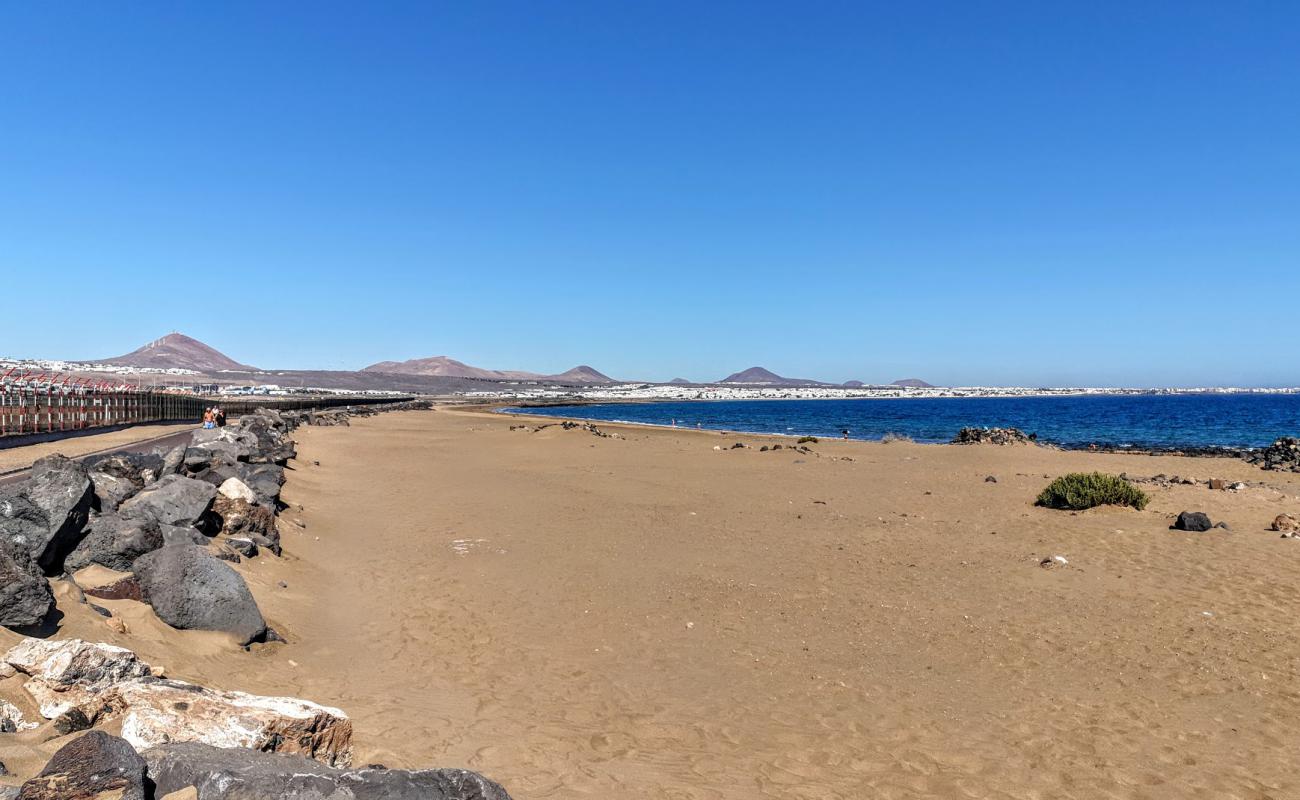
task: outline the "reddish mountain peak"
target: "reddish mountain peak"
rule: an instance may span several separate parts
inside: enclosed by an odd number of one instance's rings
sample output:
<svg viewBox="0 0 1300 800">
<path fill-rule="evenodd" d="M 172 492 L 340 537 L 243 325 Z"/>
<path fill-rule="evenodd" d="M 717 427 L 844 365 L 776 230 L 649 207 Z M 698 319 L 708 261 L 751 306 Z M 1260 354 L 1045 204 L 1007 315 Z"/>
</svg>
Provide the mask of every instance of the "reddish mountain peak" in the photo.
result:
<svg viewBox="0 0 1300 800">
<path fill-rule="evenodd" d="M 215 372 L 224 370 L 247 371 L 256 369 L 235 361 L 209 345 L 178 332 L 172 332 L 129 353 L 121 356 L 99 360 L 97 363 L 166 369 L 171 368 L 187 369 L 202 372 Z"/>
</svg>

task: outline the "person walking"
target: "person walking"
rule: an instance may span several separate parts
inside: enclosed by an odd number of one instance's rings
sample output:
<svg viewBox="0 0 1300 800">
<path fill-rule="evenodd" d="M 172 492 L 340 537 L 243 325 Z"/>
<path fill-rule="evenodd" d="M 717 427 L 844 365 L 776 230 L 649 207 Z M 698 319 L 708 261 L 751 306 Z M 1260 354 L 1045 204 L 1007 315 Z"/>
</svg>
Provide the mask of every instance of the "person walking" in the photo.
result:
<svg viewBox="0 0 1300 800">
<path fill-rule="evenodd" d="M 210 429 L 215 427 L 215 420 L 212 408 L 205 408 L 203 416 L 203 423 L 202 427 L 205 429 Z"/>
</svg>

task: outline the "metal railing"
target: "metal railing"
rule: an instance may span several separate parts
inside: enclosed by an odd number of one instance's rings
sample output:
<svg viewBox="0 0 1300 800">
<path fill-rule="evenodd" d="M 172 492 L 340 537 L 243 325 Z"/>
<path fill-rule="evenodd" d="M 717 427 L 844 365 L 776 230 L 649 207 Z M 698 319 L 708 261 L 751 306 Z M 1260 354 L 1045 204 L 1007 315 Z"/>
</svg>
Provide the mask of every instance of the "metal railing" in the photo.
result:
<svg viewBox="0 0 1300 800">
<path fill-rule="evenodd" d="M 202 398 L 178 393 L 150 390 L 122 383 L 11 369 L 0 375 L 0 436 L 79 431 L 90 428 L 173 420 L 200 419 L 205 405 Z"/>
<path fill-rule="evenodd" d="M 156 422 L 200 421 L 206 408 L 217 405 L 232 416 L 247 413 L 258 407 L 295 410 L 401 402 L 412 397 L 329 396 L 283 398 L 269 397 L 232 399 L 207 397 L 179 391 L 12 368 L 0 374 L 0 437 L 80 431 L 86 429 Z"/>
</svg>

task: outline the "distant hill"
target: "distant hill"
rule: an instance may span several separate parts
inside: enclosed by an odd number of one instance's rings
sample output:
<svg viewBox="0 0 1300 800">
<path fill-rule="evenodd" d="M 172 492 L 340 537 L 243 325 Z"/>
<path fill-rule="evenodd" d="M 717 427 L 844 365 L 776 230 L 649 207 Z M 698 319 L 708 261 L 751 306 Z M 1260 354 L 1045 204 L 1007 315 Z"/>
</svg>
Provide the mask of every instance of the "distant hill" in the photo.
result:
<svg viewBox="0 0 1300 800">
<path fill-rule="evenodd" d="M 384 361 L 363 368 L 362 372 L 375 372 L 393 374 L 470 378 L 492 380 L 535 377 L 529 373 L 500 371 L 474 367 L 446 356 L 434 356 L 426 358 L 406 360 L 402 362 Z"/>
<path fill-rule="evenodd" d="M 590 366 L 586 365 L 580 365 L 565 372 L 555 375 L 544 377 L 554 380 L 569 383 L 614 383 L 612 379 Z"/>
<path fill-rule="evenodd" d="M 923 380 L 915 378 L 910 378 L 906 379 L 892 381 L 891 385 L 900 387 L 915 388 L 935 388 L 934 385 Z"/>
<path fill-rule="evenodd" d="M 866 385 L 864 382 L 857 380 L 851 380 L 843 383 L 842 386 L 848 388 L 860 388 Z"/>
<path fill-rule="evenodd" d="M 733 374 L 723 379 L 718 383 L 730 383 L 791 386 L 796 385 L 825 385 L 821 382 L 807 379 L 789 378 L 778 375 L 763 367 L 755 366 Z"/>
<path fill-rule="evenodd" d="M 255 367 L 239 363 L 206 344 L 180 333 L 171 333 L 132 352 L 121 356 L 98 360 L 91 363 L 120 365 L 138 367 L 187 369 L 207 373 L 226 371 L 256 371 Z"/>
<path fill-rule="evenodd" d="M 689 384 L 692 382 L 682 377 L 677 377 L 672 379 L 667 383 L 674 384 Z"/>
<path fill-rule="evenodd" d="M 439 377 L 471 378 L 481 380 L 544 380 L 569 383 L 613 383 L 612 379 L 589 366 L 582 365 L 556 375 L 547 375 L 522 371 L 495 370 L 471 366 L 446 356 L 435 356 L 427 358 L 406 360 L 402 362 L 384 361 L 365 367 L 362 372 Z"/>
</svg>

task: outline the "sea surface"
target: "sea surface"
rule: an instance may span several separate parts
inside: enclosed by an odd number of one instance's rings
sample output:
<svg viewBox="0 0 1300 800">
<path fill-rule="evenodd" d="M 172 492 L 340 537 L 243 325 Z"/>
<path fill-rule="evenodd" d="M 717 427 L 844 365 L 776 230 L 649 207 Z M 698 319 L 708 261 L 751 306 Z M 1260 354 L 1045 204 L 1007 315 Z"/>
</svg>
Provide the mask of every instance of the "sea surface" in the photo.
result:
<svg viewBox="0 0 1300 800">
<path fill-rule="evenodd" d="M 1092 446 L 1145 449 L 1266 447 L 1281 435 L 1300 436 L 1300 394 L 1095 395 L 1066 397 L 688 401 L 600 404 L 509 409 L 539 415 L 744 432 L 837 437 L 848 429 L 850 438 L 873 440 L 895 433 L 923 443 L 949 442 L 962 427 L 1014 427 L 1039 436 L 1038 440 L 1072 448 Z"/>
</svg>

